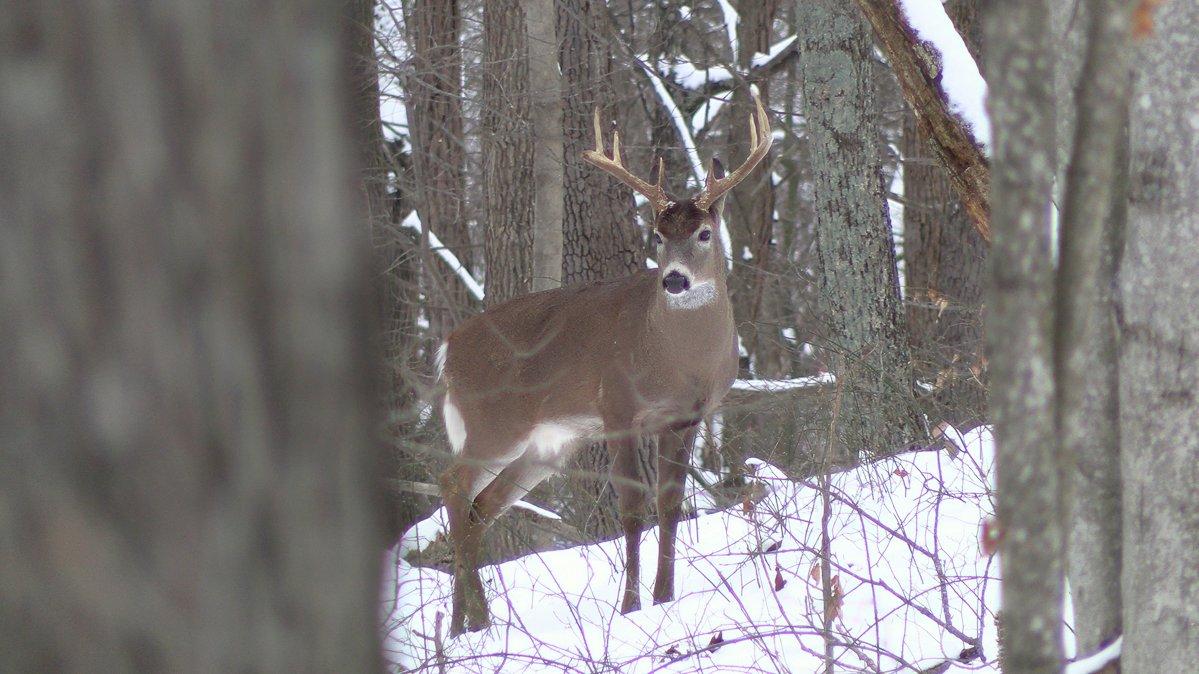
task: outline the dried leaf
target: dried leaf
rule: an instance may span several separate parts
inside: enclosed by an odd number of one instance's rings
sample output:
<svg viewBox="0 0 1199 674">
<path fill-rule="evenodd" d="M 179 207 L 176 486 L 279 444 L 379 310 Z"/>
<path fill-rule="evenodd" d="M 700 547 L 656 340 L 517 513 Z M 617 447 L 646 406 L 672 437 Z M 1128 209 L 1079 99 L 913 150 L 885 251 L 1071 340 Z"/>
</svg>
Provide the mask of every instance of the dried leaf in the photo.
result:
<svg viewBox="0 0 1199 674">
<path fill-rule="evenodd" d="M 909 472 L 902 468 L 898 468 L 893 471 L 893 474 L 901 478 L 906 478 L 909 474 Z"/>
<path fill-rule="evenodd" d="M 774 590 L 777 592 L 782 590 L 785 586 L 787 581 L 783 577 L 780 566 L 776 565 L 776 572 L 774 582 Z"/>
<path fill-rule="evenodd" d="M 682 655 L 682 654 L 676 646 L 672 645 L 666 650 L 664 655 L 671 659 L 676 658 Z"/>
<path fill-rule="evenodd" d="M 1153 36 L 1155 28 L 1154 14 L 1156 10 L 1160 5 L 1162 0 L 1140 0 L 1133 12 L 1132 30 L 1132 34 L 1135 39 L 1145 39 Z"/>
<path fill-rule="evenodd" d="M 813 582 L 820 582 L 821 576 L 821 568 L 819 563 L 814 563 L 811 568 L 810 577 Z"/>
<path fill-rule="evenodd" d="M 998 521 L 987 518 L 982 523 L 980 538 L 980 546 L 983 553 L 988 557 L 992 556 L 998 552 L 1003 540 L 1003 531 Z"/>
<path fill-rule="evenodd" d="M 724 641 L 723 632 L 721 631 L 714 635 L 711 639 L 706 649 L 707 651 L 712 652 L 716 651 Z"/>
<path fill-rule="evenodd" d="M 763 551 L 767 553 L 774 552 L 780 549 L 781 545 L 781 541 L 774 541 L 768 546 Z"/>
<path fill-rule="evenodd" d="M 836 620 L 841 614 L 844 603 L 844 594 L 840 584 L 839 575 L 834 575 L 830 582 L 831 600 L 828 606 L 826 606 L 826 623 L 830 623 Z"/>
</svg>

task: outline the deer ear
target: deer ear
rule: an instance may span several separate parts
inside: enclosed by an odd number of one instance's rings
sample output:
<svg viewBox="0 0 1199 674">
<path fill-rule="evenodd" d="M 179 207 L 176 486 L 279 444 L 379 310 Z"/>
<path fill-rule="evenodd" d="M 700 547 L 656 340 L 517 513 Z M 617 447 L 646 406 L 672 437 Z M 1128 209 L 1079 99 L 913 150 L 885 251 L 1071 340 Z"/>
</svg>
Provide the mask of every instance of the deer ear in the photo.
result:
<svg viewBox="0 0 1199 674">
<path fill-rule="evenodd" d="M 713 156 L 710 170 L 707 175 L 705 188 L 710 187 L 714 181 L 724 178 L 726 174 L 725 170 L 721 162 Z M 709 207 L 709 212 L 713 213 L 718 220 L 721 217 L 725 200 L 724 194 L 722 195 Z"/>
</svg>

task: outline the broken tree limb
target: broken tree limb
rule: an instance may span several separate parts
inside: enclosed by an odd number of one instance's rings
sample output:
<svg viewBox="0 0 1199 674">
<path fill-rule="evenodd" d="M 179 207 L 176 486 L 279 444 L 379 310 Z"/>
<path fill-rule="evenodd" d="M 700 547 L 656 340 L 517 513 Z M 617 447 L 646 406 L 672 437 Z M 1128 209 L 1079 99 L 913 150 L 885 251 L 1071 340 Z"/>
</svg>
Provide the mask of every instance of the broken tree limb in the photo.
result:
<svg viewBox="0 0 1199 674">
<path fill-rule="evenodd" d="M 927 140 L 947 172 L 954 189 L 980 235 L 989 243 L 991 239 L 989 219 L 990 168 L 986 158 L 963 120 L 951 110 L 940 82 L 941 67 L 937 53 L 918 39 L 896 0 L 855 0 L 873 29 L 878 46 L 885 55 L 899 82 L 904 98 L 914 113 L 921 135 Z"/>
</svg>

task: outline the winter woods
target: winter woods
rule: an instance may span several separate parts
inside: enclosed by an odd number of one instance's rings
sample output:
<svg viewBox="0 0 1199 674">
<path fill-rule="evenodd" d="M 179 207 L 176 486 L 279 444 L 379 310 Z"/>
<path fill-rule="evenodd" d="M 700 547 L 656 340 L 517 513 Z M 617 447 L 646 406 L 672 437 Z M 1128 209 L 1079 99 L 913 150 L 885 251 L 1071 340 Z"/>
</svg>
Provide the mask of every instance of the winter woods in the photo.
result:
<svg viewBox="0 0 1199 674">
<path fill-rule="evenodd" d="M 829 1 L 349 0 L 264 10 L 233 2 L 162 6 L 10 6 L 0 13 L 0 615 L 0 669 L 18 671 L 306 670 L 670 671 L 737 666 L 754 671 L 1190 671 L 1199 660 L 1199 375 L 1194 343 L 1199 271 L 1199 5 L 1190 0 Z M 729 197 L 716 224 L 735 334 L 737 376 L 718 406 L 700 408 L 691 456 L 660 464 L 659 435 L 589 438 L 485 532 L 479 561 L 495 624 L 479 634 L 449 637 L 452 553 L 437 479 L 453 458 L 438 348 L 465 320 L 531 292 L 620 279 L 660 266 L 654 204 L 582 158 L 618 130 L 624 165 L 679 200 L 698 193 L 717 159 L 734 168 L 752 151 L 754 96 L 764 102 L 774 143 Z M 626 556 L 609 448 L 629 444 L 622 476 L 650 495 L 663 469 L 683 485 L 673 601 L 650 607 L 653 573 L 642 574 L 643 610 L 619 615 Z M 646 497 L 643 561 L 655 559 L 661 537 L 654 498 Z"/>
</svg>

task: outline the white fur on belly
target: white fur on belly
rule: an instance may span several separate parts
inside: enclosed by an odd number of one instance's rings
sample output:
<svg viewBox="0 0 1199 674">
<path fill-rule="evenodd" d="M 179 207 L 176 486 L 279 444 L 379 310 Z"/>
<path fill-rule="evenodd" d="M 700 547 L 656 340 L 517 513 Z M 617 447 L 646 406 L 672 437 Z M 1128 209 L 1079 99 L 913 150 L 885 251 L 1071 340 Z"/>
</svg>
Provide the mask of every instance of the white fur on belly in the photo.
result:
<svg viewBox="0 0 1199 674">
<path fill-rule="evenodd" d="M 443 404 L 443 414 L 447 435 L 451 445 L 452 452 L 456 454 L 462 452 L 467 436 L 467 431 L 464 420 L 458 408 L 452 399 L 451 394 L 447 391 Z"/>
<path fill-rule="evenodd" d="M 569 417 L 540 423 L 532 429 L 527 439 L 528 451 L 535 451 L 542 459 L 551 460 L 556 458 L 574 441 L 581 438 L 594 436 L 602 427 L 602 422 L 598 417 Z"/>
<path fill-rule="evenodd" d="M 702 307 L 716 300 L 717 295 L 715 286 L 712 281 L 703 281 L 692 285 L 688 290 L 678 294 L 666 293 L 667 305 L 670 309 L 692 310 Z"/>
</svg>

